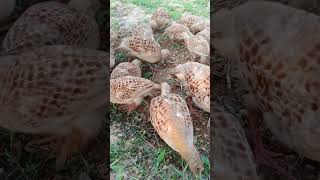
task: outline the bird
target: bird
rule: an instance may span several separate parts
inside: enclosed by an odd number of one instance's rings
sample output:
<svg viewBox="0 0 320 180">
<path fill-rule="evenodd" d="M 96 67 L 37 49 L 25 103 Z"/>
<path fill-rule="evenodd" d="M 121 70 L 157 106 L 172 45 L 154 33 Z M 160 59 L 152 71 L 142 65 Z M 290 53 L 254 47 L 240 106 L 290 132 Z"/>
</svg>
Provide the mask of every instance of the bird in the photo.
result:
<svg viewBox="0 0 320 180">
<path fill-rule="evenodd" d="M 212 138 L 213 137 L 210 144 L 212 145 L 211 152 L 213 156 L 212 161 L 214 168 L 213 174 L 213 178 L 217 180 L 226 180 L 224 179 L 232 180 L 243 179 L 258 180 L 259 178 L 256 168 L 255 160 L 251 149 L 247 141 L 245 133 L 243 129 L 238 120 L 230 113 L 224 110 L 222 106 L 216 102 L 214 102 L 212 113 L 212 126 L 210 134 Z"/>
<path fill-rule="evenodd" d="M 157 63 L 161 61 L 161 49 L 160 45 L 156 42 L 154 38 L 150 38 L 141 36 L 130 36 L 132 37 L 127 37 L 122 39 L 121 43 L 118 48 L 119 49 L 123 49 L 127 50 L 134 56 L 144 61 L 151 63 Z"/>
<path fill-rule="evenodd" d="M 57 146 L 58 155 L 56 161 L 56 168 L 61 169 L 69 156 L 78 151 L 92 138 L 98 133 L 104 119 L 104 111 L 106 104 L 107 91 L 106 74 L 108 71 L 109 65 L 107 60 L 108 54 L 104 52 L 83 48 L 61 45 L 45 46 L 38 48 L 32 48 L 25 52 L 13 55 L 0 56 L 0 86 L 1 90 L 0 97 L 0 114 L 2 118 L 0 120 L 0 126 L 11 131 L 32 134 L 47 135 L 61 142 L 61 146 Z"/>
<path fill-rule="evenodd" d="M 53 1 L 38 3 L 28 8 L 25 11 L 10 28 L 3 41 L 2 46 L 6 54 L 13 54 L 24 51 L 31 47 L 40 47 L 46 45 L 69 45 L 86 48 L 97 49 L 100 44 L 100 37 L 98 25 L 94 18 L 95 12 L 99 9 L 99 4 L 97 0 L 73 0 L 66 4 Z"/>
<path fill-rule="evenodd" d="M 248 112 L 248 120 L 253 124 L 257 124 L 257 121 L 262 119 L 266 127 L 271 130 L 273 135 L 284 144 L 298 153 L 303 156 L 316 161 L 320 161 L 320 144 L 318 143 L 320 136 L 320 112 L 319 108 L 320 104 L 319 97 L 320 77 L 320 36 L 318 32 L 320 31 L 320 25 L 319 16 L 297 9 L 274 2 L 248 2 L 230 10 L 222 9 L 212 15 L 213 33 L 212 45 L 218 53 L 233 60 L 232 65 L 241 69 L 241 76 L 244 82 L 246 82 L 249 92 L 245 100 Z"/>
<path fill-rule="evenodd" d="M 210 57 L 210 46 L 206 39 L 203 36 L 199 35 L 194 35 L 190 36 L 185 32 L 183 32 L 182 35 L 184 38 L 185 43 L 189 52 L 190 52 L 193 59 L 196 59 L 197 56 L 201 56 L 200 57 L 199 63 L 200 62 L 207 65 L 211 64 L 210 63 L 209 59 Z"/>
<path fill-rule="evenodd" d="M 134 76 L 141 77 L 141 68 L 140 70 L 141 61 L 138 59 L 133 60 L 135 61 L 129 62 L 123 62 L 118 64 L 113 70 L 111 74 L 111 79 L 114 79 L 125 76 Z"/>
<path fill-rule="evenodd" d="M 154 31 L 156 30 L 165 28 L 171 21 L 170 15 L 165 10 L 161 8 L 159 8 L 151 15 L 149 23 L 152 28 Z"/>
<path fill-rule="evenodd" d="M 168 35 L 171 40 L 176 41 L 183 41 L 183 43 L 185 38 L 182 35 L 182 33 L 186 32 L 188 36 L 192 37 L 192 34 L 188 28 L 188 27 L 185 26 L 176 22 L 172 22 L 172 24 L 168 27 L 165 29 L 164 35 Z"/>
<path fill-rule="evenodd" d="M 144 24 L 140 24 L 136 25 L 133 29 L 133 30 L 131 34 L 133 36 L 140 36 L 145 37 L 154 38 L 153 32 L 152 28 L 148 25 Z"/>
<path fill-rule="evenodd" d="M 161 52 L 161 57 L 163 62 L 165 62 L 166 59 L 169 58 L 169 57 L 171 54 L 169 50 L 167 49 L 162 49 Z"/>
<path fill-rule="evenodd" d="M 161 86 L 161 95 L 153 98 L 150 104 L 150 120 L 153 126 L 159 135 L 170 147 L 176 151 L 187 161 L 191 171 L 196 175 L 203 171 L 203 164 L 200 158 L 200 155 L 196 148 L 194 144 L 193 137 L 193 126 L 191 117 L 187 105 L 185 101 L 180 95 L 170 92 L 170 87 L 168 83 L 162 81 Z"/>
<path fill-rule="evenodd" d="M 200 108 L 204 110 L 206 112 L 210 113 L 210 67 L 206 65 L 200 63 L 194 62 L 186 62 L 186 63 L 178 65 L 171 70 L 171 75 L 176 78 L 179 79 L 182 84 L 183 85 L 187 88 L 189 95 L 189 97 L 192 97 L 193 102 Z"/>
<path fill-rule="evenodd" d="M 210 27 L 207 27 L 201 31 L 196 34 L 199 35 L 205 38 L 208 44 L 210 45 Z"/>
<path fill-rule="evenodd" d="M 129 113 L 133 111 L 134 109 L 140 105 L 144 97 L 152 95 L 152 93 L 156 91 L 161 89 L 160 85 L 150 80 L 141 77 L 129 76 L 125 76 L 114 79 L 110 79 L 110 102 L 116 104 L 128 105 L 128 109 L 127 109 Z"/>
<path fill-rule="evenodd" d="M 16 3 L 16 1 L 14 0 L 2 0 L 0 3 L 0 20 L 1 20 L 9 16 L 13 11 L 15 7 Z"/>
<path fill-rule="evenodd" d="M 199 32 L 206 28 L 209 25 L 202 17 L 193 15 L 186 15 L 182 17 L 181 18 L 178 22 L 179 23 L 189 28 L 192 33 L 194 34 Z"/>
</svg>

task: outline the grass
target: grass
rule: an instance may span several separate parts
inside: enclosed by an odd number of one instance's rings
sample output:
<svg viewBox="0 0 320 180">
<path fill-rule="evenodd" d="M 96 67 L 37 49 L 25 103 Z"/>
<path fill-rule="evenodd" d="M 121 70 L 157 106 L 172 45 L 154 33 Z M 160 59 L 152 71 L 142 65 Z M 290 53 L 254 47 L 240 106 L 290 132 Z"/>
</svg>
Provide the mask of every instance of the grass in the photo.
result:
<svg viewBox="0 0 320 180">
<path fill-rule="evenodd" d="M 149 113 L 148 108 L 150 100 L 145 100 L 138 108 L 129 115 L 119 110 L 116 105 L 112 105 L 111 110 L 111 137 L 117 139 L 110 146 L 110 161 L 111 175 L 112 179 L 194 179 L 186 161 L 182 159 L 180 155 L 166 144 L 158 135 L 148 119 Z M 118 1 L 111 1 L 111 14 L 112 22 L 111 27 L 116 33 L 120 28 L 121 14 L 128 14 L 125 11 L 117 12 L 116 7 L 122 6 L 126 9 L 132 10 L 132 4 L 143 10 L 147 15 L 153 12 L 159 7 L 166 9 L 174 20 L 178 20 L 184 13 L 188 12 L 200 16 L 209 17 L 209 13 L 208 0 L 194 1 L 167 1 L 153 0 L 149 1 L 145 0 L 122 0 Z M 149 66 L 160 69 L 167 68 L 157 64 L 152 65 L 143 63 L 141 67 L 142 71 L 142 77 L 153 80 L 156 74 L 150 70 Z M 200 179 L 209 179 L 210 169 L 209 160 L 206 153 L 199 150 L 201 155 L 202 160 L 205 169 Z M 116 64 L 128 60 L 130 55 L 125 51 L 115 51 Z M 166 44 L 170 41 L 168 36 L 160 33 L 155 35 L 155 40 L 160 44 Z M 183 45 L 175 44 L 170 44 L 167 48 L 174 51 L 179 51 L 185 48 Z M 203 143 L 198 136 L 195 136 L 196 147 L 202 147 Z M 185 96 L 184 91 L 179 94 L 183 97 Z M 127 6 L 131 8 L 126 8 Z"/>
<path fill-rule="evenodd" d="M 120 132 L 116 134 L 120 138 L 115 144 L 111 144 L 110 159 L 110 166 L 113 172 L 117 175 L 117 179 L 121 179 L 129 177 L 133 179 L 193 179 L 185 161 L 181 159 L 180 155 L 164 143 L 160 142 L 158 135 L 151 129 L 145 129 L 145 127 L 141 127 L 142 115 L 135 111 L 130 115 L 128 116 L 117 109 L 114 104 L 111 109 L 112 124 L 119 126 Z M 209 173 L 209 162 L 208 157 L 202 156 L 205 168 L 204 174 L 202 178 L 207 178 Z M 155 145 L 160 143 L 159 147 L 155 147 Z M 156 142 L 151 142 L 153 140 Z"/>
<path fill-rule="evenodd" d="M 159 0 L 122 0 L 122 2 L 133 4 L 134 4 L 144 9 L 149 14 L 153 12 L 159 7 L 161 7 L 167 10 L 172 18 L 175 20 L 177 20 L 181 17 L 184 12 L 189 12 L 195 15 L 201 16 L 209 18 L 209 13 L 208 13 L 210 9 L 209 4 L 209 0 L 191 0 L 187 1 L 173 0 L 163 0 L 165 1 Z"/>
</svg>

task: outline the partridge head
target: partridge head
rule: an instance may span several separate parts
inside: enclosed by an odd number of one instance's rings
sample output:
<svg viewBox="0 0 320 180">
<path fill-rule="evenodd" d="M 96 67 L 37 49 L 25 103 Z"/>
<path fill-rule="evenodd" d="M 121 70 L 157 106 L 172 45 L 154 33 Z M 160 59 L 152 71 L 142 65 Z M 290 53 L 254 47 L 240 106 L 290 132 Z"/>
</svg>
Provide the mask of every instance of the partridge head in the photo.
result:
<svg viewBox="0 0 320 180">
<path fill-rule="evenodd" d="M 172 148 L 176 151 L 187 161 L 189 166 L 191 170 L 194 174 L 200 174 L 203 170 L 203 164 L 201 161 L 199 153 L 196 148 L 194 144 L 193 138 L 193 126 L 191 117 L 186 103 L 184 99 L 179 95 L 174 93 L 170 93 L 170 87 L 168 83 L 164 82 L 161 85 L 161 95 L 156 97 L 151 100 L 150 109 L 150 119 L 153 126 L 161 138 Z"/>
<path fill-rule="evenodd" d="M 82 0 L 72 0 L 69 5 L 53 1 L 38 3 L 28 8 L 13 25 L 9 30 L 3 41 L 2 46 L 6 53 L 14 54 L 26 50 L 31 47 L 40 47 L 46 45 L 57 45 L 61 44 L 95 49 L 99 47 L 100 43 L 99 27 L 93 16 L 89 16 L 84 9 L 87 5 L 91 12 L 97 9 L 95 8 L 92 9 L 91 4 L 96 1 Z"/>
<path fill-rule="evenodd" d="M 320 83 L 319 79 L 320 71 L 319 55 L 320 47 L 320 24 L 319 17 L 313 14 L 277 3 L 261 1 L 263 2 L 249 2 L 230 10 L 222 9 L 212 16 L 214 32 L 213 41 L 214 48 L 220 53 L 232 57 L 236 65 L 241 68 L 244 81 L 247 82 L 253 101 L 249 102 L 248 107 L 251 110 L 258 110 L 262 112 L 262 117 L 265 124 L 279 140 L 299 153 L 313 160 L 320 161 L 320 145 L 318 141 L 320 137 L 320 131 L 318 127 L 320 126 L 320 109 L 319 92 Z"/>
<path fill-rule="evenodd" d="M 186 62 L 188 63 L 181 64 L 176 66 L 172 71 L 172 75 L 173 75 L 181 81 L 183 85 L 185 85 L 189 93 L 192 97 L 194 103 L 200 108 L 207 112 L 210 112 L 210 67 L 196 62 Z"/>
<path fill-rule="evenodd" d="M 113 70 L 111 74 L 111 79 L 114 79 L 125 76 L 135 76 L 140 77 L 141 75 L 141 68 L 140 70 L 141 61 L 137 59 L 133 60 L 135 61 L 129 62 L 123 62 L 118 64 Z"/>
</svg>

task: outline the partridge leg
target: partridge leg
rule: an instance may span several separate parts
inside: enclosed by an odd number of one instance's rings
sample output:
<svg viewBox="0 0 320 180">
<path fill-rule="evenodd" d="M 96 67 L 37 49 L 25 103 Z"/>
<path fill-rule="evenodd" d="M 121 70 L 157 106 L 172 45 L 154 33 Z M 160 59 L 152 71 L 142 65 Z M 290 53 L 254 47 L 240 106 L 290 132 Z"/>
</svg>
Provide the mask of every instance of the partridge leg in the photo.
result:
<svg viewBox="0 0 320 180">
<path fill-rule="evenodd" d="M 128 114 L 129 114 L 139 106 L 135 103 L 131 103 L 133 104 L 128 105 L 128 109 L 127 110 Z"/>
</svg>

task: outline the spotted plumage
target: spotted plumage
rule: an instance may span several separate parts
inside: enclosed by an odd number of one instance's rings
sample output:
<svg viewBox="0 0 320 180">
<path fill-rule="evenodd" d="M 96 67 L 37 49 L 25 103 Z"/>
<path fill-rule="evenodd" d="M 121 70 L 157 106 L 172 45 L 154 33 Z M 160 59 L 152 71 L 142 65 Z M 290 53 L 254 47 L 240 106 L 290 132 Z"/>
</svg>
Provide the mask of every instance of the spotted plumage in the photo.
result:
<svg viewBox="0 0 320 180">
<path fill-rule="evenodd" d="M 70 144 L 66 144 L 66 142 L 82 144 L 91 137 L 96 134 L 103 120 L 103 115 L 98 118 L 98 112 L 106 103 L 105 99 L 107 95 L 106 75 L 109 69 L 109 65 L 107 60 L 108 54 L 103 52 L 86 49 L 80 49 L 69 46 L 43 46 L 45 47 L 30 49 L 25 53 L 0 57 L 0 87 L 1 91 L 0 96 L 0 126 L 9 129 L 13 131 L 36 134 L 50 134 L 70 138 L 76 133 L 78 138 L 65 142 L 62 147 L 63 155 L 69 150 Z"/>
<path fill-rule="evenodd" d="M 151 63 L 156 63 L 161 61 L 161 50 L 160 45 L 156 42 L 154 38 L 150 38 L 141 36 L 133 36 L 126 38 L 122 39 L 122 41 L 119 47 L 120 48 L 128 50 L 132 55 L 137 57 L 142 60 Z"/>
<path fill-rule="evenodd" d="M 187 47 L 189 51 L 194 57 L 195 58 L 196 56 L 200 56 L 200 60 L 199 60 L 201 63 L 209 65 L 210 64 L 209 60 L 210 50 L 209 44 L 205 38 L 203 36 L 199 35 L 195 35 L 189 36 L 185 33 L 183 35 L 185 38 L 185 42 Z"/>
<path fill-rule="evenodd" d="M 170 16 L 169 16 L 168 12 L 167 12 L 163 9 L 160 8 L 156 10 L 152 15 L 150 19 L 150 23 L 149 21 L 151 27 L 155 30 L 164 28 L 171 20 Z"/>
<path fill-rule="evenodd" d="M 193 100 L 194 103 L 199 107 L 207 112 L 210 112 L 210 67 L 196 62 L 189 62 L 182 64 L 178 65 L 174 68 L 173 73 L 187 88 L 188 92 L 192 96 Z"/>
<path fill-rule="evenodd" d="M 31 47 L 40 47 L 44 45 L 61 45 L 59 44 L 91 48 L 95 49 L 99 47 L 100 42 L 99 29 L 93 15 L 90 16 L 82 11 L 77 9 L 77 5 L 77 1 L 81 2 L 84 0 L 74 0 L 70 2 L 75 8 L 71 6 L 57 2 L 52 1 L 35 4 L 27 9 L 12 26 L 5 37 L 2 44 L 4 51 L 11 54 L 26 50 Z"/>
<path fill-rule="evenodd" d="M 213 175 L 214 179 L 219 180 L 226 180 L 224 179 L 233 180 L 241 179 L 252 180 L 258 180 L 259 178 L 257 174 L 256 167 L 254 160 L 253 154 L 247 141 L 246 136 L 238 120 L 232 114 L 227 112 L 218 104 L 214 102 L 212 114 L 212 118 L 211 137 L 215 137 L 211 141 L 212 146 L 211 151 L 215 172 L 214 170 Z"/>
<path fill-rule="evenodd" d="M 192 33 L 197 33 L 201 31 L 208 26 L 208 24 L 202 17 L 191 15 L 186 15 L 182 17 L 181 18 L 178 22 L 179 23 L 189 28 Z"/>
<path fill-rule="evenodd" d="M 128 76 L 135 76 L 140 77 L 141 75 L 141 68 L 140 70 L 141 61 L 137 59 L 133 60 L 135 61 L 129 62 L 123 62 L 117 65 L 113 71 L 112 71 L 111 75 L 111 79 L 115 79 L 119 77 Z"/>
<path fill-rule="evenodd" d="M 125 76 L 115 79 L 111 79 L 110 82 L 110 101 L 111 103 L 120 104 L 128 104 L 126 105 L 134 104 L 139 105 L 143 99 L 145 97 L 149 95 L 155 90 L 160 89 L 160 85 L 157 84 L 147 79 L 139 77 L 131 76 Z"/>
<path fill-rule="evenodd" d="M 319 92 L 320 82 L 318 77 L 320 76 L 320 37 L 319 33 L 320 29 L 319 16 L 300 10 L 276 3 L 268 2 L 249 2 L 231 10 L 221 10 L 213 16 L 214 32 L 213 45 L 218 52 L 233 59 L 234 61 L 233 65 L 241 69 L 242 76 L 248 86 L 252 100 L 247 102 L 249 110 L 257 110 L 261 111 L 266 126 L 271 130 L 274 135 L 284 143 L 301 154 L 314 160 L 320 161 L 320 146 L 318 142 L 320 135 L 319 125 L 320 127 Z M 236 23 L 231 25 L 231 21 Z"/>
<path fill-rule="evenodd" d="M 180 96 L 178 94 L 170 93 L 170 88 L 169 84 L 165 82 L 161 84 L 161 95 L 156 97 L 151 100 L 150 109 L 150 119 L 153 126 L 156 130 L 160 137 L 172 148 L 176 151 L 187 161 L 192 172 L 196 174 L 201 172 L 203 168 L 199 153 L 194 145 L 193 138 L 193 127 L 191 117 L 186 103 L 184 99 Z"/>
<path fill-rule="evenodd" d="M 184 32 L 186 32 L 188 36 L 192 37 L 192 34 L 189 29 L 185 26 L 181 24 L 174 22 L 169 26 L 169 27 L 165 29 L 165 33 L 164 34 L 168 35 L 171 40 L 182 41 L 185 39 L 183 35 Z"/>
</svg>

